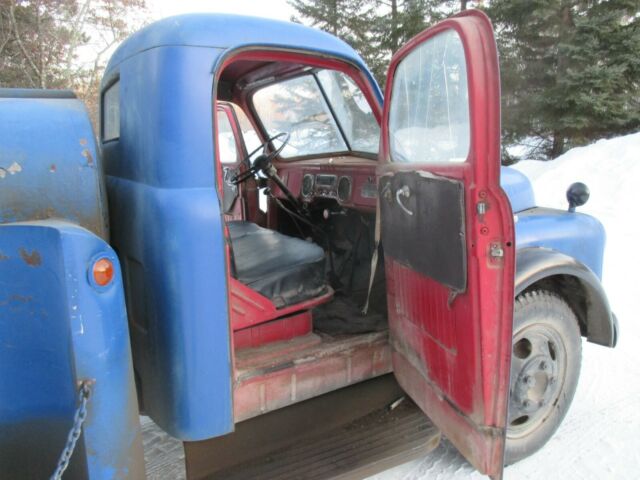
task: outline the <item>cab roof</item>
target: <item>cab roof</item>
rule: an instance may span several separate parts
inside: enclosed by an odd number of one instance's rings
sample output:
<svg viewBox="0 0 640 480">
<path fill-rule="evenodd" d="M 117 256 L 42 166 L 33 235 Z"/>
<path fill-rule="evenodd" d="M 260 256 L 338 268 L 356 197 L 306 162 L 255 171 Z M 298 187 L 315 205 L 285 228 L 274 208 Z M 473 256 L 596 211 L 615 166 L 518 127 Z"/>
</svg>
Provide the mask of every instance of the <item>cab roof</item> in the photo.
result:
<svg viewBox="0 0 640 480">
<path fill-rule="evenodd" d="M 110 61 L 107 70 L 127 59 L 143 51 L 155 48 L 169 46 L 200 47 L 218 48 L 223 50 L 240 48 L 246 46 L 263 46 L 273 48 L 284 48 L 310 51 L 342 58 L 353 63 L 366 71 L 366 66 L 358 54 L 345 42 L 325 32 L 295 23 L 261 18 L 226 14 L 188 14 L 166 18 L 151 24 L 126 39 L 115 52 Z"/>
</svg>

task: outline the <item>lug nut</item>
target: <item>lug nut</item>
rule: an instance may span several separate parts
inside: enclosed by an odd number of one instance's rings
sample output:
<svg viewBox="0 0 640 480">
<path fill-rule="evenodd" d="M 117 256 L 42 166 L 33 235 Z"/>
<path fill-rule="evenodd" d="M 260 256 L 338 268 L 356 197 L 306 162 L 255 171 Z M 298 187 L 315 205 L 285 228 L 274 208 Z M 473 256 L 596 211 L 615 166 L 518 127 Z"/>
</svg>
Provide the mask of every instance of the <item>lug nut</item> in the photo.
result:
<svg viewBox="0 0 640 480">
<path fill-rule="evenodd" d="M 522 403 L 522 404 L 524 408 L 528 408 L 532 405 L 531 404 L 530 400 L 524 400 Z"/>
<path fill-rule="evenodd" d="M 547 362 L 543 361 L 540 364 L 540 369 L 543 370 L 547 370 L 548 366 Z"/>
</svg>

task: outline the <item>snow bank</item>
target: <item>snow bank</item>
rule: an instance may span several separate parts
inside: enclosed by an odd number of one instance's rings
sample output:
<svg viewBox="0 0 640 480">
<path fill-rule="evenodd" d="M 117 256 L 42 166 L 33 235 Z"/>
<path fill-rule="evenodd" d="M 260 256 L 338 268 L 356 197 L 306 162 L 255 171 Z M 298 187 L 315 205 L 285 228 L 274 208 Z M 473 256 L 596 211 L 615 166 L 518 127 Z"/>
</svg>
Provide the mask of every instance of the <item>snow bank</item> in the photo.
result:
<svg viewBox="0 0 640 480">
<path fill-rule="evenodd" d="M 595 216 L 604 224 L 607 234 L 603 283 L 613 310 L 617 314 L 620 326 L 620 338 L 617 348 L 610 349 L 583 342 L 583 361 L 580 381 L 573 404 L 560 429 L 545 447 L 535 455 L 505 470 L 505 479 L 627 479 L 640 477 L 640 322 L 637 317 L 640 310 L 640 217 L 637 210 L 635 193 L 640 193 L 640 133 L 597 142 L 586 147 L 574 148 L 554 161 L 523 161 L 515 166 L 532 180 L 538 206 L 567 209 L 565 191 L 572 182 L 581 181 L 588 185 L 592 194 L 589 202 L 577 210 Z M 371 478 L 379 480 L 400 479 L 404 480 L 435 479 L 484 478 L 472 469 L 447 441 L 443 441 L 442 445 L 426 458 L 406 464 Z"/>
</svg>

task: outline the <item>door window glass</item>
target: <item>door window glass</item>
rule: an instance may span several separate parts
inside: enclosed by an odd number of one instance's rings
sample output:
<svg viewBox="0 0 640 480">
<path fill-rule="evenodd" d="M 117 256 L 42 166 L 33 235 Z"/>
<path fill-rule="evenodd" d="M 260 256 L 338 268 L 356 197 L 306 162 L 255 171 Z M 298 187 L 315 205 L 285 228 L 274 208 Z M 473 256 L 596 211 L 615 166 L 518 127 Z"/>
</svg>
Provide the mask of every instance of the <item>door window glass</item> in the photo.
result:
<svg viewBox="0 0 640 480">
<path fill-rule="evenodd" d="M 363 92 L 351 78 L 341 72 L 330 70 L 322 70 L 317 73 L 317 78 L 325 92 L 326 96 L 341 127 L 343 132 L 347 139 L 351 150 L 372 153 L 377 153 L 380 134 L 380 128 L 371 108 Z"/>
<path fill-rule="evenodd" d="M 233 130 L 227 113 L 223 111 L 217 111 L 218 131 L 218 144 L 220 159 L 221 163 L 225 164 L 236 163 L 238 159 L 237 145 Z"/>
<path fill-rule="evenodd" d="M 389 141 L 392 160 L 396 162 L 425 163 L 464 162 L 468 156 L 470 141 L 470 122 L 466 64 L 463 45 L 459 36 L 454 30 L 448 30 L 429 39 L 406 56 L 398 66 L 394 77 L 389 115 Z"/>
</svg>

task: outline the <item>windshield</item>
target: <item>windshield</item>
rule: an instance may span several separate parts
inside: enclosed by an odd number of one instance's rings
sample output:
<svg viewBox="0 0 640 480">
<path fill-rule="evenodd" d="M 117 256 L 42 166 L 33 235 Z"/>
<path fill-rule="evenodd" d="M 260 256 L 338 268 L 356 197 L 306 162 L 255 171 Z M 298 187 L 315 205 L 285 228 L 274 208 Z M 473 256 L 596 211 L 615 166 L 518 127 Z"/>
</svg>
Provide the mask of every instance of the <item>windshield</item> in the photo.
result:
<svg viewBox="0 0 640 480">
<path fill-rule="evenodd" d="M 361 90 L 351 79 L 342 73 L 330 70 L 322 70 L 262 88 L 253 95 L 253 103 L 256 111 L 269 136 L 282 132 L 290 133 L 290 141 L 281 154 L 283 158 L 351 151 L 376 154 L 378 150 L 379 127 L 370 106 Z"/>
</svg>

